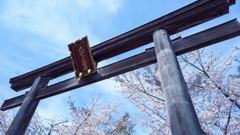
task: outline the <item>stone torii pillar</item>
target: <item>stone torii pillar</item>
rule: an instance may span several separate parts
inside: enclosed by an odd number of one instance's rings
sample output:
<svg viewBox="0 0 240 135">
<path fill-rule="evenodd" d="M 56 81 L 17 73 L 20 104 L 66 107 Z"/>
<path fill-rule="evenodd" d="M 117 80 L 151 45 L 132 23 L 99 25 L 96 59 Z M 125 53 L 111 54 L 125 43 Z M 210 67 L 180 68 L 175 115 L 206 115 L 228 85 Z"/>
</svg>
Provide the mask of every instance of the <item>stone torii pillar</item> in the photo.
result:
<svg viewBox="0 0 240 135">
<path fill-rule="evenodd" d="M 165 97 L 168 115 L 170 120 L 170 125 L 171 131 L 173 135 L 204 135 L 201 128 L 192 103 L 185 81 L 175 54 L 173 50 L 171 41 L 167 32 L 165 29 L 159 29 L 153 33 L 153 38 L 158 65 L 158 69 L 160 70 L 160 81 L 161 81 Z"/>
<path fill-rule="evenodd" d="M 36 78 L 30 90 L 25 97 L 23 102 L 14 119 L 11 124 L 6 133 L 6 135 L 24 135 L 28 126 L 35 111 L 40 100 L 35 100 L 35 96 L 36 96 L 40 88 L 41 88 L 47 85 L 49 81 L 43 77 L 42 78 L 41 76 Z"/>
</svg>

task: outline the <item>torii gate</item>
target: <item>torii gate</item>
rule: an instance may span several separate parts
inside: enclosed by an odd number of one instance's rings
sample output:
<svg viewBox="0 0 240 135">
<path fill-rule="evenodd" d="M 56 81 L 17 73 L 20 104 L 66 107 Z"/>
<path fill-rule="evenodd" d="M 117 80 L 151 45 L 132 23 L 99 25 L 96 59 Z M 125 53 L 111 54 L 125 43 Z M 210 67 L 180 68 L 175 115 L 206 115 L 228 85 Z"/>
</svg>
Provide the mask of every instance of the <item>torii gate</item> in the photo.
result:
<svg viewBox="0 0 240 135">
<path fill-rule="evenodd" d="M 106 66 L 97 69 L 96 73 L 90 76 L 85 77 L 82 79 L 71 78 L 67 80 L 48 86 L 47 85 L 48 81 L 50 80 L 74 71 L 70 57 L 68 57 L 43 67 L 27 73 L 10 79 L 11 87 L 15 92 L 31 87 L 31 90 L 23 95 L 18 96 L 4 101 L 1 110 L 7 110 L 19 106 L 21 106 L 17 114 L 9 128 L 6 134 L 9 135 L 22 135 L 24 134 L 40 100 L 46 98 L 65 92 L 87 85 L 121 74 L 136 69 L 158 62 L 160 72 L 160 76 L 166 100 L 167 109 L 169 116 L 172 134 L 177 135 L 201 135 L 203 134 L 187 89 L 183 76 L 176 58 L 176 56 L 235 37 L 240 35 L 240 25 L 236 19 L 227 22 L 209 29 L 184 38 L 178 38 L 172 41 L 168 36 L 208 21 L 223 15 L 229 13 L 229 7 L 235 3 L 235 0 L 199 0 L 164 16 L 143 25 L 125 33 L 92 47 L 91 46 L 92 55 L 96 65 L 99 62 L 144 45 L 153 42 L 155 47 L 147 49 L 142 53 Z"/>
</svg>

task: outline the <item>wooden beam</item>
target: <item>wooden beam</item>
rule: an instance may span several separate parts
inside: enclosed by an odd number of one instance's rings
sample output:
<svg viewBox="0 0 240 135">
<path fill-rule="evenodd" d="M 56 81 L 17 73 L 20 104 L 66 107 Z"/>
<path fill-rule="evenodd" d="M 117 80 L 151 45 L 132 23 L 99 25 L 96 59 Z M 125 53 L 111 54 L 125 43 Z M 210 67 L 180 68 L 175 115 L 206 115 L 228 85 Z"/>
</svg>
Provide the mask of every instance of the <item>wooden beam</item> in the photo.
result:
<svg viewBox="0 0 240 135">
<path fill-rule="evenodd" d="M 93 57 L 96 62 L 99 62 L 105 59 L 107 59 L 139 47 L 149 43 L 153 42 L 152 35 L 154 31 L 160 28 L 164 28 L 168 31 L 170 35 L 184 30 L 200 24 L 223 15 L 228 13 L 230 4 L 228 0 L 201 0 L 192 3 L 184 7 L 177 10 L 157 19 L 143 25 L 127 32 L 111 39 L 101 43 L 95 46 L 91 47 Z M 36 77 L 43 76 L 50 80 L 74 71 L 72 67 L 72 60 L 68 57 L 63 59 L 46 66 L 16 77 L 10 79 L 11 87 L 13 90 L 18 91 L 22 90 L 31 86 Z M 235 0 L 232 0 L 231 3 L 232 5 Z"/>
<path fill-rule="evenodd" d="M 97 73 L 91 76 L 89 76 L 81 80 L 80 81 L 74 78 L 69 79 L 53 85 L 49 86 L 44 89 L 41 89 L 37 95 L 37 99 L 43 99 L 55 95 L 68 91 L 90 84 L 124 73 L 152 64 L 157 62 L 154 48 L 150 48 L 145 50 L 145 52 L 126 59 L 106 66 L 98 69 Z M 190 51 L 198 49 L 235 37 L 240 35 L 240 26 L 237 20 L 235 19 L 230 21 L 209 29 L 184 38 L 180 38 L 176 40 L 172 41 L 173 45 L 173 49 L 176 55 L 180 55 Z M 21 105 L 25 95 L 22 95 L 17 97 L 9 99 L 4 101 L 3 105 L 1 106 L 1 110 L 7 110 Z"/>
<path fill-rule="evenodd" d="M 235 4 L 236 2 L 236 0 L 229 0 L 229 2 L 230 6 Z"/>
</svg>

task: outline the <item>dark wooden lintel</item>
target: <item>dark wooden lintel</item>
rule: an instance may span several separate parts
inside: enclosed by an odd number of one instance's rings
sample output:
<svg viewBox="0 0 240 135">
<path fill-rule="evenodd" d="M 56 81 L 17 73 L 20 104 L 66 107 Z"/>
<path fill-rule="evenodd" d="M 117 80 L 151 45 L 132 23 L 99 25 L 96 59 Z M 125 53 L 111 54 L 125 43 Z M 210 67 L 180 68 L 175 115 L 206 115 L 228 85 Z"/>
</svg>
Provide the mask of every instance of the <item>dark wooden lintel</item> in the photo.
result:
<svg viewBox="0 0 240 135">
<path fill-rule="evenodd" d="M 236 2 L 236 0 L 229 0 L 229 3 L 230 5 L 234 5 Z"/>
<path fill-rule="evenodd" d="M 166 28 L 169 34 L 174 34 L 210 20 L 216 18 L 229 12 L 229 6 L 235 3 L 235 0 L 199 0 L 184 7 L 177 10 L 157 19 L 143 25 L 120 35 L 111 39 L 101 43 L 95 46 L 91 47 L 93 57 L 96 62 L 99 62 L 105 59 L 107 59 L 147 44 L 153 42 L 152 36 L 153 32 L 160 28 Z M 43 67 L 27 73 L 10 79 L 11 87 L 13 90 L 18 91 L 22 90 L 31 86 L 36 77 L 43 76 L 50 80 L 74 71 L 72 67 L 72 62 L 69 56 L 63 59 Z"/>
<path fill-rule="evenodd" d="M 157 62 L 154 47 L 151 48 L 147 49 L 146 48 L 145 52 L 115 63 L 106 66 L 98 69 L 96 74 L 91 75 L 86 77 L 81 80 L 73 78 L 69 79 L 47 87 L 40 89 L 35 99 L 42 99 L 72 90 L 80 87 L 100 81 L 114 76 L 134 70 Z M 173 48 L 174 52 L 179 55 L 198 49 L 235 37 L 240 35 L 240 26 L 237 20 L 235 19 L 215 27 L 209 29 L 184 38 L 179 38 L 173 41 L 172 40 Z M 5 100 L 2 106 L 1 105 L 1 110 L 7 110 L 15 107 L 20 106 L 24 98 L 24 95 L 22 95 L 11 99 Z"/>
</svg>

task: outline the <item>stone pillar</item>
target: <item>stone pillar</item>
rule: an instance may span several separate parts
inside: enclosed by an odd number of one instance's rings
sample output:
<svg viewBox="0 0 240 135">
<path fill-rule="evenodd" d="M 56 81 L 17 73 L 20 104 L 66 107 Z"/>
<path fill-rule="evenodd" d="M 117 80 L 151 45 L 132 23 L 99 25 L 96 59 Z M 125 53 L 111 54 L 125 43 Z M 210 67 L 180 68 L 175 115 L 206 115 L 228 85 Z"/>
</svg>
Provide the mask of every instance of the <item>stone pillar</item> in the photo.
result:
<svg viewBox="0 0 240 135">
<path fill-rule="evenodd" d="M 41 76 L 36 78 L 30 90 L 27 94 L 27 95 L 24 100 L 13 121 L 7 131 L 6 135 L 24 135 L 28 126 L 35 111 L 39 102 L 39 100 L 36 101 L 35 98 L 40 88 L 47 85 L 48 81 L 43 76 L 42 78 Z"/>
<path fill-rule="evenodd" d="M 170 120 L 170 125 L 171 131 L 173 135 L 204 135 L 201 128 L 192 103 L 185 81 L 175 54 L 173 50 L 171 41 L 167 32 L 165 29 L 159 29 L 153 33 L 153 38 L 158 65 L 158 68 L 160 72 L 160 79 L 162 86 L 164 92 L 168 115 Z"/>
</svg>

